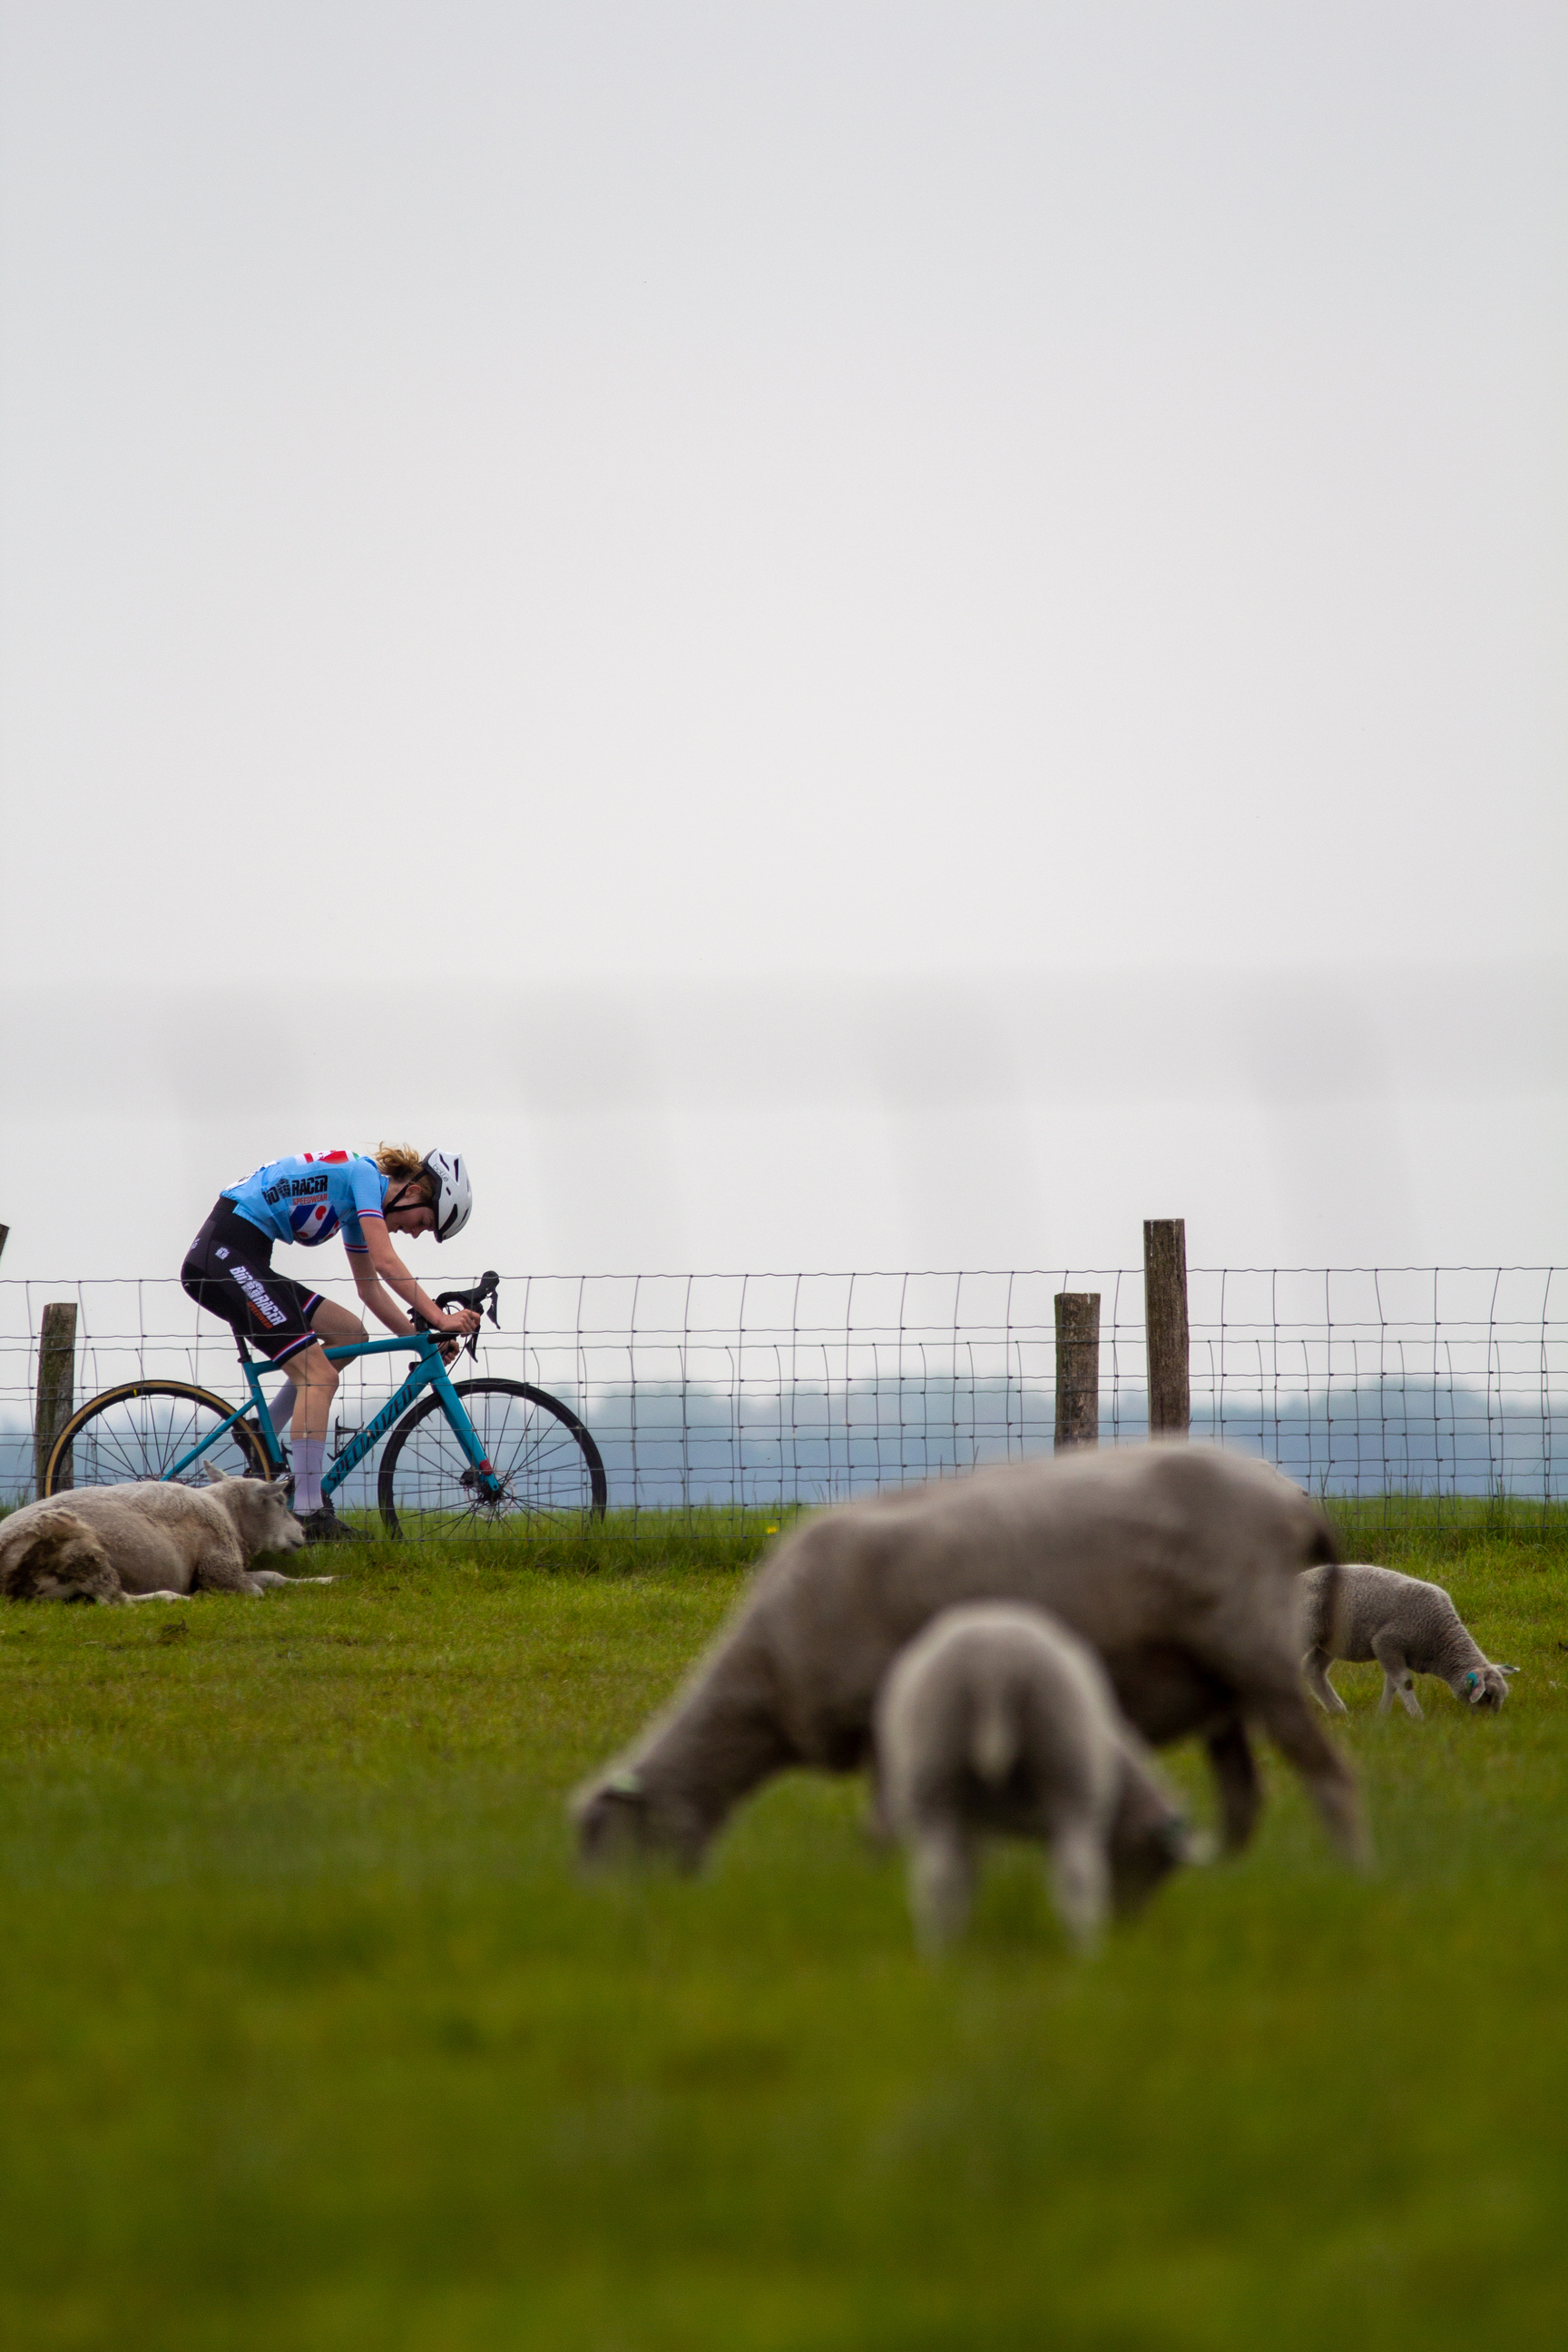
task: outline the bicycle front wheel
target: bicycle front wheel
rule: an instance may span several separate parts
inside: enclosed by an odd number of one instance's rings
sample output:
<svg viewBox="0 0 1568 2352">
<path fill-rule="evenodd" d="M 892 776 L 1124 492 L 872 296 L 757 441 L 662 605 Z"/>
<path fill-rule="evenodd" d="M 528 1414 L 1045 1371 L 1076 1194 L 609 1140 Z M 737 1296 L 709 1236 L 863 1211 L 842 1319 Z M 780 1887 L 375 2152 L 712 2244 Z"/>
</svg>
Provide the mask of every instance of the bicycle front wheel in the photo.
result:
<svg viewBox="0 0 1568 2352">
<path fill-rule="evenodd" d="M 46 1496 L 134 1480 L 158 1480 L 228 1420 L 235 1408 L 215 1394 L 184 1383 L 137 1381 L 102 1393 L 74 1413 L 55 1444 L 45 1469 L 41 1493 Z M 179 1483 L 200 1486 L 207 1461 L 230 1476 L 268 1477 L 265 1453 L 251 1426 L 238 1422 L 181 1474 Z"/>
<path fill-rule="evenodd" d="M 453 1384 L 502 1490 L 499 1499 L 487 1499 L 436 1394 L 430 1395 L 401 1419 L 388 1443 L 379 1475 L 378 1502 L 390 1534 L 425 1535 L 485 1529 L 535 1521 L 604 1516 L 607 1491 L 603 1462 L 594 1439 L 572 1408 L 530 1385 L 500 1378 Z"/>
</svg>

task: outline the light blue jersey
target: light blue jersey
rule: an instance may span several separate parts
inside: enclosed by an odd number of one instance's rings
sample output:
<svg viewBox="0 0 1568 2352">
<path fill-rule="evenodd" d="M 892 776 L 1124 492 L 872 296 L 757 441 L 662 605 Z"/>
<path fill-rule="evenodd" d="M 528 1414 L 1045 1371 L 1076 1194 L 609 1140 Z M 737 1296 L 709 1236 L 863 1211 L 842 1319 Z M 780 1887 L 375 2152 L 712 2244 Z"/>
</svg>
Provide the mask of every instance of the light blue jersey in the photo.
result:
<svg viewBox="0 0 1568 2352">
<path fill-rule="evenodd" d="M 348 1251 L 361 1255 L 367 1249 L 360 1219 L 364 1216 L 382 1218 L 389 1182 L 370 1157 L 337 1150 L 316 1155 L 303 1154 L 266 1164 L 239 1184 L 226 1189 L 222 1197 L 233 1202 L 238 1213 L 275 1241 L 317 1246 L 341 1230 Z"/>
</svg>

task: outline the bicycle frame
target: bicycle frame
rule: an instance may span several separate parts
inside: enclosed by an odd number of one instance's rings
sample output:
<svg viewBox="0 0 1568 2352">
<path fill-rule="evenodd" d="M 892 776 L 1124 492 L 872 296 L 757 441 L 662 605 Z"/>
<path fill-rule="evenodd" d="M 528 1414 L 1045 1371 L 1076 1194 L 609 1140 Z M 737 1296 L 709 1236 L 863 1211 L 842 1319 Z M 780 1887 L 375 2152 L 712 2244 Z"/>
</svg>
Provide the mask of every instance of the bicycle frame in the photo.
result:
<svg viewBox="0 0 1568 2352">
<path fill-rule="evenodd" d="M 321 1478 L 323 1497 L 334 1492 L 367 1455 L 426 1387 L 433 1387 L 457 1439 L 480 1480 L 479 1491 L 487 1500 L 498 1500 L 503 1491 L 469 1419 L 447 1376 L 437 1335 L 422 1331 L 413 1335 L 328 1347 L 323 1351 L 333 1364 L 399 1350 L 415 1354 L 417 1360 L 396 1391 L 340 1452 Z M 253 1409 L 269 1467 L 275 1476 L 285 1468 L 282 1450 L 261 1385 L 259 1368 L 241 1339 L 239 1352 L 250 1399 L 161 1475 L 164 1482 L 178 1478 Z M 268 1368 L 288 1370 L 287 1364 Z"/>
</svg>

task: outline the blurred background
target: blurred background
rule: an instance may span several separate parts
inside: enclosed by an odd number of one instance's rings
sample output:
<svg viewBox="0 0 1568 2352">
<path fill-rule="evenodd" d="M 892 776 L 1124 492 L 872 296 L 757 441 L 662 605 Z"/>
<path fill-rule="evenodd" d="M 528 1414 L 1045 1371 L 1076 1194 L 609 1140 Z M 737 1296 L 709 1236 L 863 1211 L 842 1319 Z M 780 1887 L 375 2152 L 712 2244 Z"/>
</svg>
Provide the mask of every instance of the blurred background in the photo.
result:
<svg viewBox="0 0 1568 2352">
<path fill-rule="evenodd" d="M 278 1153 L 405 1138 L 468 1150 L 479 1197 L 464 1258 L 511 1271 L 1137 1264 L 1142 1216 L 1184 1214 L 1194 1265 L 1549 1261 L 1563 1256 L 1568 415 L 1566 18 L 1550 5 L 66 5 L 7 6 L 0 84 L 0 712 L 5 791 L 0 1009 L 6 1277 L 171 1273 L 218 1188 Z"/>
</svg>

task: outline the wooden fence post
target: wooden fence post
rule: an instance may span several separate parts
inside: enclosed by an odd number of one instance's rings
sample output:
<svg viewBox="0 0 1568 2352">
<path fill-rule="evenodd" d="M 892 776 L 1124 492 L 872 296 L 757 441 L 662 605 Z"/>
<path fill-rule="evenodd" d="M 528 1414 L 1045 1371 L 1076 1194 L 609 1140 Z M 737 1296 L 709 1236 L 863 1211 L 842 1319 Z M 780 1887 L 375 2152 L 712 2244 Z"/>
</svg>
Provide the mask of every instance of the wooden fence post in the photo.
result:
<svg viewBox="0 0 1568 2352">
<path fill-rule="evenodd" d="M 35 1431 L 35 1495 L 42 1496 L 49 1456 L 61 1430 L 72 1413 L 74 1402 L 74 1361 L 78 1313 L 76 1302 L 56 1302 L 44 1307 L 39 1350 Z M 68 1464 L 61 1486 L 71 1485 Z"/>
<path fill-rule="evenodd" d="M 1055 1451 L 1058 1453 L 1076 1445 L 1098 1445 L 1099 1339 L 1100 1295 L 1062 1293 L 1055 1296 L 1056 1367 Z"/>
<path fill-rule="evenodd" d="M 1189 1328 L 1184 1219 L 1144 1221 L 1145 1311 L 1150 1436 L 1188 1436 L 1190 1424 Z"/>
</svg>

